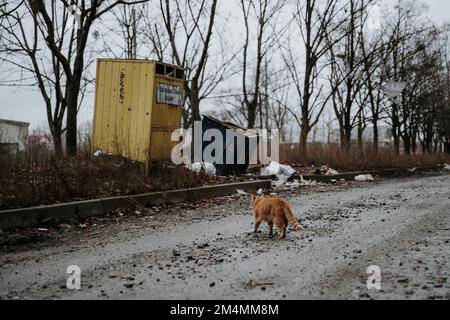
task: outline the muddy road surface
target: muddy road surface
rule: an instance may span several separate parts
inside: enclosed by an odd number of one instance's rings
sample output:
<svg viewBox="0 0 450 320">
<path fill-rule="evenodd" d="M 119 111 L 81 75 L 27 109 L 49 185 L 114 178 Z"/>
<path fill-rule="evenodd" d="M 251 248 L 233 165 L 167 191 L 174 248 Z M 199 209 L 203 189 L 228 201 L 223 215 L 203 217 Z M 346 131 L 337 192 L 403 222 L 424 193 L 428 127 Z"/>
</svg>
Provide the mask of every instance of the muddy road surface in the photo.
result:
<svg viewBox="0 0 450 320">
<path fill-rule="evenodd" d="M 107 217 L 40 230 L 36 229 L 0 233 L 0 299 L 9 299 L 450 299 L 450 175 L 378 181 L 374 183 L 353 183 L 336 186 L 307 187 L 280 193 L 291 202 L 296 215 L 307 229 L 299 232 L 288 231 L 287 240 L 280 240 L 278 232 L 272 239 L 267 233 L 267 225 L 263 224 L 260 234 L 251 234 L 252 218 L 248 197 L 234 196 L 202 202 L 154 208 L 144 212 L 140 211 L 124 214 L 117 212 Z M 81 290 L 70 290 L 66 288 L 67 268 L 73 264 L 81 268 Z M 381 273 L 380 290 L 367 288 L 368 266 L 378 266 Z"/>
</svg>

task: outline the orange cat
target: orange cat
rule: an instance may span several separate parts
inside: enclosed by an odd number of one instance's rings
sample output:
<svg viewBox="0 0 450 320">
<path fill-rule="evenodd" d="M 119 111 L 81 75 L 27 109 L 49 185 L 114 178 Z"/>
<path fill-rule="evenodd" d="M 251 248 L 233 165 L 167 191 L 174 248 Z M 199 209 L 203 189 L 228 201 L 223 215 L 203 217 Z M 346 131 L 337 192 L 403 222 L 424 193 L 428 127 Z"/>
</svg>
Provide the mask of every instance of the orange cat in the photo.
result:
<svg viewBox="0 0 450 320">
<path fill-rule="evenodd" d="M 254 217 L 254 232 L 256 233 L 260 225 L 263 221 L 267 221 L 269 225 L 269 231 L 270 235 L 273 235 L 273 228 L 274 224 L 278 227 L 281 233 L 281 237 L 283 240 L 286 236 L 286 230 L 289 223 L 295 231 L 303 229 L 294 216 L 292 212 L 290 204 L 286 200 L 279 198 L 259 197 L 252 195 L 251 201 Z"/>
</svg>

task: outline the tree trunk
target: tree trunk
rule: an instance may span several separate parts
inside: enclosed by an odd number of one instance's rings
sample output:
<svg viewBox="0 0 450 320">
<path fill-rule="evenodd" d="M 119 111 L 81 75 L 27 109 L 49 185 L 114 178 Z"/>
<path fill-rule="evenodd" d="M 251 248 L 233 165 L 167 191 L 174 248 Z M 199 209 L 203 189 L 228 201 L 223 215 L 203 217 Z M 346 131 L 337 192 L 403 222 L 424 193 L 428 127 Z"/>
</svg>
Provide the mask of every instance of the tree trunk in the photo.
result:
<svg viewBox="0 0 450 320">
<path fill-rule="evenodd" d="M 402 135 L 402 138 L 404 146 L 404 153 L 408 155 L 411 155 L 411 140 L 410 136 L 406 134 L 407 135 Z"/>
<path fill-rule="evenodd" d="M 411 138 L 411 150 L 413 154 L 416 154 L 417 152 L 417 134 L 418 133 L 414 132 Z"/>
<path fill-rule="evenodd" d="M 194 80 L 191 85 L 190 96 L 190 103 L 192 115 L 192 120 L 195 121 L 201 121 L 201 117 L 199 107 L 200 109 L 200 105 L 199 92 L 198 83 Z"/>
<path fill-rule="evenodd" d="M 53 132 L 52 131 L 52 135 L 54 150 L 55 157 L 58 159 L 62 159 L 63 157 L 62 139 L 61 134 L 61 130 L 57 129 Z"/>
<path fill-rule="evenodd" d="M 360 150 L 363 150 L 363 137 L 364 129 L 362 116 L 360 114 L 359 118 L 358 127 L 357 135 L 358 141 L 358 146 Z"/>
<path fill-rule="evenodd" d="M 66 134 L 66 154 L 69 158 L 77 155 L 77 99 L 74 101 L 68 101 L 67 113 Z"/>
<path fill-rule="evenodd" d="M 448 154 L 450 154 L 450 142 L 446 142 L 445 144 L 444 142 L 444 152 Z"/>
<path fill-rule="evenodd" d="M 400 141 L 399 126 L 400 126 L 398 117 L 397 112 L 397 105 L 395 104 L 393 104 L 392 109 L 393 107 L 392 120 L 392 134 L 394 141 L 394 151 L 396 155 L 399 155 L 400 153 Z"/>
<path fill-rule="evenodd" d="M 378 121 L 375 117 L 373 120 L 373 148 L 375 153 L 378 153 L 379 149 L 379 136 L 378 125 Z"/>
<path fill-rule="evenodd" d="M 247 103 L 248 121 L 248 129 L 254 129 L 255 127 L 257 115 L 257 102 L 256 98 L 251 101 Z"/>
<path fill-rule="evenodd" d="M 309 130 L 303 126 L 301 127 L 300 142 L 300 157 L 306 166 L 308 160 L 308 156 L 307 143 L 308 138 Z"/>
<path fill-rule="evenodd" d="M 394 152 L 397 156 L 398 155 L 400 154 L 400 140 L 399 136 L 395 133 L 394 135 L 393 133 L 394 145 Z"/>
<path fill-rule="evenodd" d="M 345 118 L 344 123 L 344 127 L 342 131 L 343 133 L 343 137 L 342 141 L 343 143 L 342 147 L 343 147 L 345 151 L 349 152 L 351 147 L 352 129 L 352 127 L 350 123 L 350 116 L 351 115 L 347 114 L 343 117 Z"/>
</svg>

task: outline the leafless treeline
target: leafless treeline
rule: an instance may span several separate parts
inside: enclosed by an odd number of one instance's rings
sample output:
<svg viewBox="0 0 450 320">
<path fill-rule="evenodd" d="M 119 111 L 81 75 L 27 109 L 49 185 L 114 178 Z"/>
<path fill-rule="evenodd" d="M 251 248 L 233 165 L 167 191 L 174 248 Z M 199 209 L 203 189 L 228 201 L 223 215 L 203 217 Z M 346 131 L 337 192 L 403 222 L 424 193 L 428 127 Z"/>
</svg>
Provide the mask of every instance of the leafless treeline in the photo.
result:
<svg viewBox="0 0 450 320">
<path fill-rule="evenodd" d="M 200 106 L 214 106 L 214 112 L 248 127 L 280 128 L 284 140 L 300 141 L 301 155 L 307 159 L 307 143 L 319 125 L 338 126 L 342 146 L 349 149 L 355 136 L 362 147 L 364 132 L 371 130 L 375 151 L 379 145 L 379 126 L 388 124 L 392 131 L 394 150 L 399 153 L 402 145 L 405 153 L 450 151 L 450 84 L 449 27 L 429 22 L 425 9 L 415 1 L 399 0 L 388 8 L 377 0 L 235 0 L 232 5 L 213 0 L 79 1 L 7 0 L 0 8 L 0 60 L 9 78 L 3 78 L 1 84 L 16 84 L 38 86 L 45 102 L 49 124 L 57 152 L 61 154 L 61 134 L 67 130 L 67 154 L 76 154 L 76 118 L 84 93 L 94 78 L 89 68 L 98 55 L 114 57 L 156 59 L 188 68 L 185 92 L 184 126 L 189 127 L 194 120 L 200 119 Z M 71 28 L 71 4 L 77 4 L 81 14 L 80 29 Z M 291 137 L 299 130 L 299 138 Z"/>
</svg>

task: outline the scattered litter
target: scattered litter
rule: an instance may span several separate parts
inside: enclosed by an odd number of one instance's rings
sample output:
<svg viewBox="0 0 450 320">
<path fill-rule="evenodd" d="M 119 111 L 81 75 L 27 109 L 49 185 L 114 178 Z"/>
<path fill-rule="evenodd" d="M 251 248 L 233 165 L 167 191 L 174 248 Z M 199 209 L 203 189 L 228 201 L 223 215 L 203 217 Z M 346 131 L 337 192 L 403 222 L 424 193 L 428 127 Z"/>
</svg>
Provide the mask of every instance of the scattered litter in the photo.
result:
<svg viewBox="0 0 450 320">
<path fill-rule="evenodd" d="M 371 182 L 375 181 L 375 180 L 372 175 L 368 174 L 366 175 L 359 175 L 355 177 L 355 181 L 360 182 Z"/>
<path fill-rule="evenodd" d="M 264 192 L 265 191 L 261 188 L 262 189 L 260 189 L 255 193 L 259 196 L 262 196 Z"/>
<path fill-rule="evenodd" d="M 48 229 L 44 228 L 39 228 L 38 231 L 43 232 L 48 232 Z"/>
<path fill-rule="evenodd" d="M 333 169 L 329 168 L 327 172 L 324 174 L 327 176 L 331 176 L 338 175 L 339 173 L 338 171 Z"/>
<path fill-rule="evenodd" d="M 188 169 L 196 173 L 200 173 L 203 172 L 209 176 L 215 176 L 216 174 L 216 169 L 214 165 L 210 163 L 204 163 L 198 162 L 187 166 Z"/>
<path fill-rule="evenodd" d="M 261 169 L 261 175 L 264 176 L 273 176 L 273 175 L 277 176 L 278 180 L 273 182 L 273 186 L 276 187 L 280 187 L 280 186 L 285 184 L 292 175 L 296 173 L 296 170 L 290 166 L 284 165 L 282 165 L 276 162 L 272 161 L 269 166 L 266 167 Z"/>
<path fill-rule="evenodd" d="M 450 171 L 450 164 L 445 164 L 444 166 L 444 170 Z"/>
<path fill-rule="evenodd" d="M 331 176 L 338 175 L 339 173 L 337 170 L 330 168 L 327 166 L 322 166 L 321 168 L 316 170 L 314 173 L 314 174 L 319 175 Z"/>
<path fill-rule="evenodd" d="M 87 227 L 87 225 L 85 224 L 81 224 L 80 223 L 79 228 L 84 229 L 88 228 Z"/>
<path fill-rule="evenodd" d="M 243 196 L 247 195 L 247 192 L 246 192 L 242 190 L 236 189 L 238 190 L 236 190 L 239 195 Z"/>
</svg>

